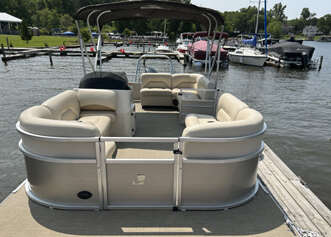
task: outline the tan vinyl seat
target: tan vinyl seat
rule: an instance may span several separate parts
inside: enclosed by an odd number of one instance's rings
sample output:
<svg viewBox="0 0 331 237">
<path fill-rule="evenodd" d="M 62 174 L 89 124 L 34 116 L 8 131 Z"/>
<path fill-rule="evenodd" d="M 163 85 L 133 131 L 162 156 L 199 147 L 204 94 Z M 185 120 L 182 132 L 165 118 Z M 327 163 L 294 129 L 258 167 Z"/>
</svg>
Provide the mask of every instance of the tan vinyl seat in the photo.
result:
<svg viewBox="0 0 331 237">
<path fill-rule="evenodd" d="M 216 112 L 216 116 L 205 115 L 197 114 L 188 114 L 185 119 L 185 123 L 186 127 L 194 126 L 195 125 L 203 124 L 209 121 L 219 121 L 223 122 L 228 121 L 233 121 L 241 110 L 248 108 L 247 104 L 244 103 L 234 96 L 228 93 L 224 93 L 219 99 L 217 106 Z"/>
<path fill-rule="evenodd" d="M 260 132 L 263 128 L 264 124 L 263 116 L 258 111 L 248 108 L 248 106 L 237 98 L 230 94 L 223 94 L 220 98 L 218 103 L 216 117 L 207 115 L 193 114 L 187 115 L 185 121 L 186 128 L 184 130 L 182 136 L 187 137 L 214 138 L 227 138 L 247 136 Z M 223 143 L 209 142 L 199 143 L 201 142 L 184 142 L 183 153 L 184 157 L 191 158 L 225 158 L 241 156 L 256 152 L 260 149 L 262 140 L 261 135 L 257 137 L 242 141 L 236 141 Z"/>
<path fill-rule="evenodd" d="M 141 96 L 141 102 L 142 106 L 173 106 L 171 88 L 171 78 L 172 78 L 171 74 L 165 73 L 145 73 L 141 75 L 142 87 L 141 92 L 140 90 Z"/>
<path fill-rule="evenodd" d="M 90 137 L 109 136 L 112 124 L 116 119 L 116 95 L 115 91 L 105 90 L 83 89 L 77 90 L 68 90 L 49 99 L 41 105 L 32 107 L 22 112 L 19 119 L 21 128 L 25 131 L 38 135 L 53 137 Z M 24 147 L 31 152 L 42 155 L 65 158 L 67 157 L 76 158 L 91 158 L 95 157 L 95 143 L 56 142 L 49 142 L 32 138 L 31 137 L 22 135 Z M 106 149 L 106 154 L 111 156 L 116 148 L 115 142 L 107 142 Z"/>
<path fill-rule="evenodd" d="M 141 75 L 142 87 L 140 91 L 141 95 L 141 100 L 142 106 L 177 106 L 181 99 L 194 100 L 200 100 L 211 99 L 210 92 L 203 91 L 206 89 L 210 89 L 212 87 L 210 82 L 203 75 L 199 74 L 177 73 L 179 74 L 153 73 L 145 73 Z"/>
<path fill-rule="evenodd" d="M 185 118 L 185 126 L 188 127 L 195 126 L 197 125 L 210 123 L 218 121 L 214 117 L 210 115 L 200 114 L 188 114 Z"/>
</svg>

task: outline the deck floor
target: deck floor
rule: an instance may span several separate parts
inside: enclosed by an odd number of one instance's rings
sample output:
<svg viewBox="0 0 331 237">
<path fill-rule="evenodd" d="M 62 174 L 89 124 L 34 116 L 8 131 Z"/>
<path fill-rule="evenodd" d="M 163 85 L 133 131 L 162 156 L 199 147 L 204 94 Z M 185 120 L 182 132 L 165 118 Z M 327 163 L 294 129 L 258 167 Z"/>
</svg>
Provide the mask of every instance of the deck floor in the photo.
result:
<svg viewBox="0 0 331 237">
<path fill-rule="evenodd" d="M 167 109 L 161 109 L 155 110 L 155 108 L 145 109 L 141 108 L 140 104 L 136 104 L 136 137 L 180 137 L 184 128 L 184 125 L 180 124 L 178 117 L 179 116 L 178 112 L 173 110 Z M 173 144 L 161 143 L 117 143 L 117 148 L 116 159 L 140 158 L 149 159 L 158 159 L 163 158 L 165 159 L 174 158 L 172 151 L 173 151 Z"/>
<path fill-rule="evenodd" d="M 5 202 L 0 204 L 0 236 L 9 237 L 23 237 L 86 236 L 174 236 L 202 236 L 206 235 L 219 236 L 250 236 L 283 237 L 294 236 L 285 223 L 282 214 L 267 194 L 262 190 L 259 191 L 253 200 L 239 207 L 222 211 L 196 211 L 176 212 L 169 210 L 121 210 L 99 211 L 69 211 L 53 209 L 42 206 L 31 201 L 26 197 L 23 186 L 16 193 L 12 193 Z"/>
</svg>

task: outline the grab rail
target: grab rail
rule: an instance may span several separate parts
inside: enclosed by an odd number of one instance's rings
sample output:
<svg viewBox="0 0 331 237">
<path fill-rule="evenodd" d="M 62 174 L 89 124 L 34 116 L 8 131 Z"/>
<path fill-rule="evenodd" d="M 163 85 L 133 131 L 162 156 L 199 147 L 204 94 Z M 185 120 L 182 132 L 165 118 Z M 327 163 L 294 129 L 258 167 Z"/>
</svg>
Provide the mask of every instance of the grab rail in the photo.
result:
<svg viewBox="0 0 331 237">
<path fill-rule="evenodd" d="M 139 143 L 143 142 L 160 143 L 165 143 L 188 142 L 200 142 L 204 143 L 209 142 L 221 143 L 241 141 L 257 137 L 265 133 L 267 126 L 264 122 L 263 128 L 259 131 L 253 134 L 242 136 L 222 138 L 198 137 L 102 137 L 104 136 L 96 137 L 58 137 L 41 135 L 35 134 L 28 132 L 21 128 L 20 122 L 16 122 L 16 128 L 18 132 L 24 135 L 30 136 L 41 140 L 59 142 L 105 142 L 109 141 L 118 142 L 134 142 Z"/>
</svg>

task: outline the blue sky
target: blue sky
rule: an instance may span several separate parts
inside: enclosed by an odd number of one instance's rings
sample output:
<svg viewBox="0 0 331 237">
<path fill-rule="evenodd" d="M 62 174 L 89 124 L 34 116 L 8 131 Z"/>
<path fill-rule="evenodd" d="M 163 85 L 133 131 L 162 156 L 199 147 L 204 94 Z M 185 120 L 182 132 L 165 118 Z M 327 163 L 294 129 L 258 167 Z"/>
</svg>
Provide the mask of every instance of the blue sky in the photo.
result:
<svg viewBox="0 0 331 237">
<path fill-rule="evenodd" d="M 327 14 L 331 14 L 331 0 L 267 0 L 267 5 L 268 3 L 267 9 L 271 8 L 276 3 L 280 2 L 285 5 L 288 5 L 285 12 L 289 19 L 293 19 L 299 17 L 303 7 L 309 7 L 310 11 L 317 14 L 317 18 L 323 16 Z M 229 11 L 238 10 L 241 8 L 247 7 L 250 5 L 258 5 L 258 0 L 190 0 L 193 4 L 210 8 L 221 11 Z"/>
</svg>

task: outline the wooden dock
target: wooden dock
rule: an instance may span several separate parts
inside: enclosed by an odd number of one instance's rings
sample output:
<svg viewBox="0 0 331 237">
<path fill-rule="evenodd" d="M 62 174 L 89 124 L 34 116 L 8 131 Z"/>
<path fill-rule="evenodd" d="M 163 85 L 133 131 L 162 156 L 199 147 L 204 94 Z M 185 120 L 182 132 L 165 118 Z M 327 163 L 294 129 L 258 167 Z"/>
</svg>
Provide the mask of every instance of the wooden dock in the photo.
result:
<svg viewBox="0 0 331 237">
<path fill-rule="evenodd" d="M 291 227 L 294 232 L 300 236 L 331 236 L 331 213 L 330 211 L 307 186 L 299 177 L 295 175 L 283 161 L 266 145 L 264 153 L 264 159 L 259 164 L 258 169 L 258 173 L 267 190 L 282 211 L 287 220 L 287 224 Z"/>
<path fill-rule="evenodd" d="M 114 58 L 120 58 L 137 59 L 146 54 L 152 54 L 153 52 L 132 51 L 122 51 L 122 52 L 120 50 L 116 51 L 106 52 L 102 54 L 103 58 L 102 59 L 103 62 L 106 62 L 113 59 Z M 165 55 L 172 59 L 176 59 L 179 62 L 183 64 L 184 60 L 184 55 L 176 51 L 171 52 L 173 53 L 159 53 L 159 55 Z"/>
<path fill-rule="evenodd" d="M 81 52 L 78 50 L 66 49 L 62 51 L 58 48 L 37 48 L 33 49 L 29 48 L 17 48 L 8 50 L 3 54 L 2 61 L 6 63 L 6 62 L 19 59 L 24 59 L 32 57 L 47 55 L 56 56 L 69 56 L 73 57 L 77 56 L 81 56 Z M 108 52 L 102 52 L 102 62 L 108 62 L 114 58 L 118 58 L 137 59 L 145 54 L 150 54 L 154 52 L 150 51 L 149 52 L 143 51 L 133 51 L 116 50 Z M 181 52 L 174 51 L 171 53 L 160 53 L 160 55 L 165 55 L 171 58 L 176 60 L 182 64 L 184 64 L 184 56 Z M 95 56 L 95 52 L 88 51 L 89 56 Z"/>
</svg>

